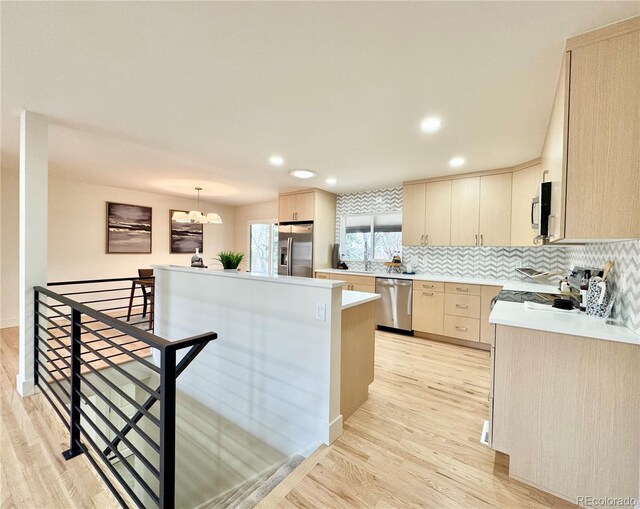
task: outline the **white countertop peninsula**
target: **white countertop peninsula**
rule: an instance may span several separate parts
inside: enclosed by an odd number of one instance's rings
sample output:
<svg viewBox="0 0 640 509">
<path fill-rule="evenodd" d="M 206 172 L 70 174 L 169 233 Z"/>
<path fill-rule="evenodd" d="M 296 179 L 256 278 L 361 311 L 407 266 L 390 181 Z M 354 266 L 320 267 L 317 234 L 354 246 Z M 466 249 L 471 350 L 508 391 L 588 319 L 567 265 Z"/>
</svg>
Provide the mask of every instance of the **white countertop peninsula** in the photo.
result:
<svg viewBox="0 0 640 509">
<path fill-rule="evenodd" d="M 219 335 L 198 356 L 177 381 L 179 390 L 286 455 L 307 453 L 321 443 L 330 444 L 341 434 L 343 417 L 340 405 L 349 382 L 341 376 L 343 348 L 343 313 L 372 314 L 368 309 L 379 295 L 360 292 L 344 292 L 340 281 L 278 276 L 274 277 L 242 272 L 163 265 L 154 267 L 156 280 L 154 315 L 155 333 L 170 340 L 212 331 Z M 353 359 L 368 358 L 373 354 L 373 342 L 365 338 L 354 344 Z M 375 325 L 366 323 L 372 338 Z M 369 387 L 357 381 L 365 391 Z"/>
</svg>

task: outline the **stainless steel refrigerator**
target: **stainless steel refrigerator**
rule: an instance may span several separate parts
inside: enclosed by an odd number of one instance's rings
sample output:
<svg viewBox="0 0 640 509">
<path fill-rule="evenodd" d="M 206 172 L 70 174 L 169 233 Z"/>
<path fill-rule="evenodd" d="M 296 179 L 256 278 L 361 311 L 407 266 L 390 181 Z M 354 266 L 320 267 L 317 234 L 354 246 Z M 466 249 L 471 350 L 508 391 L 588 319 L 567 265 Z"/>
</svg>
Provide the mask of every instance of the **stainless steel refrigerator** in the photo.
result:
<svg viewBox="0 0 640 509">
<path fill-rule="evenodd" d="M 279 225 L 278 248 L 278 274 L 302 277 L 313 277 L 312 269 L 313 255 L 313 223 L 298 223 L 294 224 L 283 224 Z"/>
</svg>

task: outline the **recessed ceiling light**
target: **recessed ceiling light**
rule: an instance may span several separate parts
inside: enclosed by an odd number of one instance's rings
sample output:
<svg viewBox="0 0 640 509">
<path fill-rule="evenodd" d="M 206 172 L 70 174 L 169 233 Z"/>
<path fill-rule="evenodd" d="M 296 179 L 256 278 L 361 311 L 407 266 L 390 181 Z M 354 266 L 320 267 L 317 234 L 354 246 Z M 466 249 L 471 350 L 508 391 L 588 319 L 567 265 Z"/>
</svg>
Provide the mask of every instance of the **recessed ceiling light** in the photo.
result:
<svg viewBox="0 0 640 509">
<path fill-rule="evenodd" d="M 274 155 L 269 158 L 270 165 L 271 164 L 275 166 L 279 166 L 283 165 L 284 161 L 284 160 L 281 156 L 277 155 Z"/>
<path fill-rule="evenodd" d="M 337 183 L 337 179 L 332 177 L 326 179 L 326 183 L 329 185 L 335 185 Z"/>
<path fill-rule="evenodd" d="M 432 133 L 437 131 L 441 128 L 442 124 L 442 120 L 437 117 L 432 116 L 424 119 L 421 123 L 421 130 L 426 133 Z"/>
<path fill-rule="evenodd" d="M 450 167 L 455 168 L 462 167 L 465 163 L 465 159 L 462 157 L 453 157 L 449 162 Z"/>
<path fill-rule="evenodd" d="M 291 175 L 297 178 L 306 179 L 314 177 L 318 174 L 317 173 L 313 171 L 304 169 L 295 169 L 290 171 L 290 175 Z"/>
</svg>

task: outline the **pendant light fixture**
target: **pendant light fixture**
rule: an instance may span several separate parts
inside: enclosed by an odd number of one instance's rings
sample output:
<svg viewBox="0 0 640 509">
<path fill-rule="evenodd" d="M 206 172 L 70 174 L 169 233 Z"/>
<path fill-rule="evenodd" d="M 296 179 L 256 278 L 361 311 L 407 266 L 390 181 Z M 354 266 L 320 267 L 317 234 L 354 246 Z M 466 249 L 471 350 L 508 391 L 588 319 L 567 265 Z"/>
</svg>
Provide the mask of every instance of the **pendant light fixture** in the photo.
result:
<svg viewBox="0 0 640 509">
<path fill-rule="evenodd" d="M 199 211 L 199 201 L 200 191 L 202 191 L 202 187 L 196 187 L 197 195 L 197 201 L 196 210 L 192 210 L 187 213 L 186 212 L 178 211 L 174 212 L 172 216 L 172 220 L 181 223 L 218 224 L 222 224 L 222 220 L 218 213 L 207 213 L 206 215 Z"/>
</svg>

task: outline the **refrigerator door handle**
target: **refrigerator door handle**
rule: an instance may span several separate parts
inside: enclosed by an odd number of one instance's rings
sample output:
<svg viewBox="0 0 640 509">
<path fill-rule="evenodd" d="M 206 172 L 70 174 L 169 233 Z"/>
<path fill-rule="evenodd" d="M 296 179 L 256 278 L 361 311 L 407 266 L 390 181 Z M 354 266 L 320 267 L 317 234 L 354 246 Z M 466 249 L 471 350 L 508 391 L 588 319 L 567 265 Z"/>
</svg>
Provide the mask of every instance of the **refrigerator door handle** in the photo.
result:
<svg viewBox="0 0 640 509">
<path fill-rule="evenodd" d="M 288 249 L 287 270 L 287 275 L 291 276 L 293 271 L 292 270 L 293 252 L 292 254 L 293 238 L 294 237 L 290 236 L 288 238 L 287 250 Z"/>
</svg>

